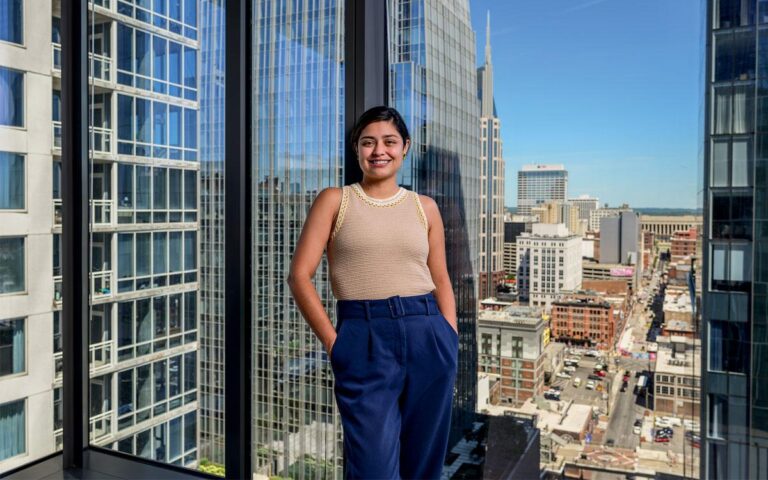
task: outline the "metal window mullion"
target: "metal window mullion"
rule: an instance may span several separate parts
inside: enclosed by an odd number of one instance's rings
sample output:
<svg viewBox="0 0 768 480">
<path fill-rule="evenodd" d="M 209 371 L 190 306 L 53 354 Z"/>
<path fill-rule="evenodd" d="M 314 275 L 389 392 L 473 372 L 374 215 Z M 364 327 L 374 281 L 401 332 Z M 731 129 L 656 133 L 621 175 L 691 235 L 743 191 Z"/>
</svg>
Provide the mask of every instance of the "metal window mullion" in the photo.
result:
<svg viewBox="0 0 768 480">
<path fill-rule="evenodd" d="M 225 468 L 227 478 L 239 479 L 252 477 L 252 429 L 250 420 L 252 416 L 252 330 L 251 315 L 253 271 L 251 205 L 251 97 L 250 79 L 252 54 L 251 5 L 250 0 L 231 0 L 226 4 L 225 19 L 225 192 L 225 319 L 225 382 L 226 386 L 225 405 Z"/>
<path fill-rule="evenodd" d="M 63 412 L 63 468 L 83 468 L 83 453 L 88 444 L 88 346 L 87 327 L 88 305 L 88 273 L 89 269 L 88 246 L 88 90 L 87 0 L 63 0 L 61 9 L 62 79 L 61 101 L 62 117 L 62 162 L 61 185 L 63 210 L 62 233 L 62 289 L 63 297 L 62 320 L 63 370 L 62 398 Z"/>
</svg>

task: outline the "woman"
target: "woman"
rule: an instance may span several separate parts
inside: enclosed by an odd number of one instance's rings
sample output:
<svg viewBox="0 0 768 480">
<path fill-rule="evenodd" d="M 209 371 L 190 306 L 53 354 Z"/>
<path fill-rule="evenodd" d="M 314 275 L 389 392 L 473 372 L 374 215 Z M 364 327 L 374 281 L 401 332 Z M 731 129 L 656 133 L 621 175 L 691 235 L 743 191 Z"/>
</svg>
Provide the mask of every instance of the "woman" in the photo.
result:
<svg viewBox="0 0 768 480">
<path fill-rule="evenodd" d="M 289 284 L 299 309 L 328 352 L 335 379 L 334 391 L 344 431 L 345 478 L 384 479 L 439 479 L 446 452 L 458 350 L 455 302 L 446 265 L 443 223 L 436 203 L 430 198 L 397 186 L 397 173 L 411 144 L 407 127 L 396 109 L 375 106 L 360 117 L 350 137 L 363 175 L 362 181 L 351 186 L 324 189 L 314 200 L 292 259 Z M 337 301 L 337 324 L 335 330 L 311 281 L 325 249 L 328 257 L 332 289 Z"/>
</svg>

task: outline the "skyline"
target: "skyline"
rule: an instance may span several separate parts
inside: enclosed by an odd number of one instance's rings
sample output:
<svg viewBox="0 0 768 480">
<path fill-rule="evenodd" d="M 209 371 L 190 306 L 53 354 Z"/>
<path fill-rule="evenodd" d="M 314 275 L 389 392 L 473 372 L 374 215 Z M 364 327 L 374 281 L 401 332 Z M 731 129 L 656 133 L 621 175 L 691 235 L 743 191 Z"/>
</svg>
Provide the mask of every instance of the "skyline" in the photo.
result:
<svg viewBox="0 0 768 480">
<path fill-rule="evenodd" d="M 505 206 L 515 208 L 517 173 L 524 163 L 563 163 L 569 173 L 569 198 L 587 193 L 614 207 L 623 203 L 640 208 L 699 208 L 703 120 L 704 12 L 698 2 L 666 2 L 659 0 L 630 5 L 612 0 L 534 2 L 496 2 L 492 0 L 470 0 L 471 21 L 479 40 L 476 45 L 478 67 L 483 59 L 486 12 L 491 12 L 491 44 L 497 88 L 495 94 L 497 112 L 503 124 L 502 137 L 506 167 Z M 640 162 L 646 165 L 627 171 Z M 677 192 L 672 201 L 669 192 Z"/>
</svg>

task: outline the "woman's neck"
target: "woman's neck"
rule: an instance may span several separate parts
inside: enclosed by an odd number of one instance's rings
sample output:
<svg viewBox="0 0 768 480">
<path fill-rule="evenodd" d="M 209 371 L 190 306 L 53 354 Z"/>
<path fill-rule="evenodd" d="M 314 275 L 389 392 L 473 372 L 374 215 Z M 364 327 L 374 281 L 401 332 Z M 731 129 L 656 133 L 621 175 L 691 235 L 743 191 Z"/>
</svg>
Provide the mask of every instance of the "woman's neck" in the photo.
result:
<svg viewBox="0 0 768 480">
<path fill-rule="evenodd" d="M 393 177 L 388 179 L 378 180 L 372 180 L 364 178 L 359 183 L 366 195 L 372 198 L 381 199 L 390 198 L 398 192 L 400 188 L 396 183 L 396 179 Z"/>
</svg>

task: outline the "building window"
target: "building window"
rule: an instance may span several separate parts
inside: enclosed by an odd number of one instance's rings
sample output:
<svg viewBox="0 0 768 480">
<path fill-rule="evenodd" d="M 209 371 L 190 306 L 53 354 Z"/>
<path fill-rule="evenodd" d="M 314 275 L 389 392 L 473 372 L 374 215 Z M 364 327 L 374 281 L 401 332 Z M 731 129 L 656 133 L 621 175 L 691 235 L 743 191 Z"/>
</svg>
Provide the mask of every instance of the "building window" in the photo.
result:
<svg viewBox="0 0 768 480">
<path fill-rule="evenodd" d="M 750 240 L 752 236 L 753 198 L 749 193 L 722 193 L 714 192 L 712 198 L 712 238 L 719 239 L 743 239 Z"/>
<path fill-rule="evenodd" d="M 19 127 L 23 127 L 23 95 L 24 91 L 23 86 L 23 73 L 15 70 L 9 69 L 4 67 L 0 67 L 0 125 Z"/>
<path fill-rule="evenodd" d="M 25 342 L 24 319 L 15 319 L 11 320 L 0 320 L 0 377 L 7 375 L 22 373 L 25 369 Z"/>
<path fill-rule="evenodd" d="M 6 237 L 0 239 L 0 294 L 5 294 L 21 292 L 25 290 L 24 253 L 24 237 Z"/>
<path fill-rule="evenodd" d="M 723 371 L 739 373 L 746 373 L 747 369 L 747 351 L 743 347 L 749 340 L 747 337 L 746 323 L 710 320 L 709 325 L 709 369 L 715 371 Z"/>
<path fill-rule="evenodd" d="M 750 245 L 745 243 L 734 243 L 730 244 L 726 243 L 720 244 L 713 244 L 711 248 L 711 263 L 712 267 L 711 278 L 711 287 L 714 290 L 727 291 L 749 291 L 751 282 L 752 254 Z"/>
<path fill-rule="evenodd" d="M 0 0 L 0 40 L 18 44 L 23 44 L 23 0 Z"/>
<path fill-rule="evenodd" d="M 25 198 L 25 185 L 24 156 L 19 154 L 4 152 L 0 152 L 0 209 L 20 210 L 24 208 Z"/>
<path fill-rule="evenodd" d="M 0 432 L 3 432 L 0 436 L 0 461 L 22 454 L 26 451 L 25 407 L 24 399 L 0 405 Z"/>
</svg>

